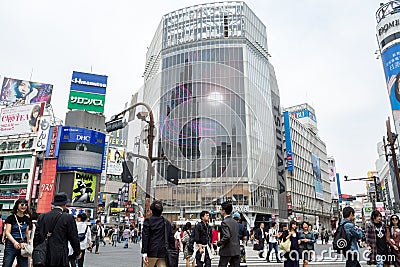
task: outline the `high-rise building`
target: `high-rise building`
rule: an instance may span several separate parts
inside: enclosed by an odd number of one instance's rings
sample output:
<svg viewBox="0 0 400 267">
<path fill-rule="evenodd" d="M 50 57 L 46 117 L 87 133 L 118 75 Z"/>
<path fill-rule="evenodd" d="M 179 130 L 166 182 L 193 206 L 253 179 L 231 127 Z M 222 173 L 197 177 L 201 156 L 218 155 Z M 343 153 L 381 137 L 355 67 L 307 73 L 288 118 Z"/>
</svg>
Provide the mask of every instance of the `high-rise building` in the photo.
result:
<svg viewBox="0 0 400 267">
<path fill-rule="evenodd" d="M 273 67 L 269 61 L 266 33 L 266 27 L 243 1 L 220 2 L 193 6 L 174 11 L 163 16 L 147 52 L 144 76 L 145 83 L 137 98 L 151 105 L 158 123 L 155 145 L 155 156 L 165 157 L 169 160 L 155 162 L 155 174 L 151 184 L 151 196 L 163 200 L 165 204 L 164 213 L 172 219 L 197 216 L 201 210 L 208 210 L 218 219 L 218 206 L 222 201 L 232 200 L 235 210 L 241 211 L 250 225 L 287 217 L 286 187 L 282 139 L 283 141 L 279 92 Z M 138 175 L 138 187 L 146 189 L 145 175 Z M 137 173 L 145 173 L 146 163 L 141 160 L 142 165 Z"/>
<path fill-rule="evenodd" d="M 284 119 L 285 137 L 285 146 L 288 172 L 287 179 L 288 188 L 287 186 L 288 196 L 290 197 L 293 214 L 298 220 L 306 220 L 310 222 L 314 225 L 321 225 L 327 228 L 331 226 L 331 220 L 335 220 L 332 214 L 332 202 L 326 145 L 318 135 L 317 122 L 314 109 L 307 104 L 303 104 L 284 109 L 286 110 L 283 114 Z"/>
</svg>

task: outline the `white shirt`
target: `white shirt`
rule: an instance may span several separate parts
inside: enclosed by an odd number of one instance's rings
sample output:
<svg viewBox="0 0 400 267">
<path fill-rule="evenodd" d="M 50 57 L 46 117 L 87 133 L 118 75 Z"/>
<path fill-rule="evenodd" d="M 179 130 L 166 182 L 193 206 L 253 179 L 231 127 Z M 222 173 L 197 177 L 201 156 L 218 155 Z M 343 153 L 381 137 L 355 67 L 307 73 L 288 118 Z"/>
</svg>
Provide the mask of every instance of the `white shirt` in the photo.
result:
<svg viewBox="0 0 400 267">
<path fill-rule="evenodd" d="M 269 235 L 269 242 L 271 243 L 275 243 L 277 242 L 276 237 L 271 236 L 273 235 L 277 235 L 277 231 L 278 233 L 277 229 L 271 228 L 268 233 Z"/>
<path fill-rule="evenodd" d="M 84 222 L 76 222 L 77 226 L 78 234 L 80 233 L 84 233 L 86 231 L 86 236 L 85 240 L 84 240 L 80 242 L 80 246 L 81 250 L 85 250 L 86 249 L 92 245 L 91 236 L 91 231 L 89 226 Z M 87 232 L 86 229 L 86 227 L 87 228 Z"/>
</svg>

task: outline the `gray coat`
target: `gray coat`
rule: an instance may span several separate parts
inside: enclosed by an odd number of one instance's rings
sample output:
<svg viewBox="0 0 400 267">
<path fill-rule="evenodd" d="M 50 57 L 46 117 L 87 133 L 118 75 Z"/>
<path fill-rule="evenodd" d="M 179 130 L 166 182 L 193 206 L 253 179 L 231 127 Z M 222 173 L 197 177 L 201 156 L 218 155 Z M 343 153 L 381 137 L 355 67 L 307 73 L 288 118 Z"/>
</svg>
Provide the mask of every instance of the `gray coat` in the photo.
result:
<svg viewBox="0 0 400 267">
<path fill-rule="evenodd" d="M 222 256 L 239 256 L 240 254 L 239 232 L 239 228 L 237 222 L 230 216 L 226 216 L 228 217 L 225 217 L 221 224 L 221 235 L 220 239 L 217 244 L 220 248 L 219 251 L 219 255 Z"/>
</svg>

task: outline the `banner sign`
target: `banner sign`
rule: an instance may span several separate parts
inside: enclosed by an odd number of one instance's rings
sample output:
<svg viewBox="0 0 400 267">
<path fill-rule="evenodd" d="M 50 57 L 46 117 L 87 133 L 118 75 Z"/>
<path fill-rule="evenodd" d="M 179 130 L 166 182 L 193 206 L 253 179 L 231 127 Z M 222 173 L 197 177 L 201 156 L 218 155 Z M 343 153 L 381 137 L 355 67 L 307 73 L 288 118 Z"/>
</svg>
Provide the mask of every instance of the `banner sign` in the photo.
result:
<svg viewBox="0 0 400 267">
<path fill-rule="evenodd" d="M 51 116 L 45 116 L 41 117 L 40 127 L 39 128 L 37 140 L 35 142 L 35 150 L 38 151 L 46 151 L 46 147 L 48 142 L 49 133 L 51 122 Z"/>
<path fill-rule="evenodd" d="M 108 155 L 107 168 L 107 174 L 116 175 L 121 175 L 123 170 L 122 164 L 124 157 L 124 149 L 120 148 L 115 148 L 109 147 L 108 151 L 109 151 Z"/>
<path fill-rule="evenodd" d="M 289 114 L 287 111 L 283 113 L 284 121 L 285 136 L 286 146 L 286 160 L 287 170 L 289 171 L 293 171 L 294 169 L 293 159 L 292 148 L 291 136 L 290 129 L 290 121 Z"/>
<path fill-rule="evenodd" d="M 103 75 L 99 75 L 79 72 L 74 71 L 72 76 L 68 106 L 69 109 L 74 109 L 90 111 L 102 113 L 104 112 L 104 107 L 107 82 L 108 77 Z"/>
<path fill-rule="evenodd" d="M 1 93 L 0 100 L 3 101 L 20 105 L 31 104 L 35 103 L 46 102 L 47 105 L 50 104 L 53 89 L 53 85 L 29 81 L 10 78 L 4 78 Z"/>
<path fill-rule="evenodd" d="M 43 161 L 42 176 L 40 182 L 40 186 L 38 190 L 38 202 L 37 211 L 39 214 L 47 212 L 51 210 L 51 204 L 54 195 L 56 183 L 56 165 L 57 159 L 46 159 Z"/>
<path fill-rule="evenodd" d="M 317 122 L 315 114 L 314 114 L 310 111 L 307 109 L 302 109 L 304 110 L 294 111 L 296 112 L 291 112 L 290 116 L 296 119 L 306 118 L 310 118 L 311 119 L 315 122 Z"/>
<path fill-rule="evenodd" d="M 60 127 L 56 126 L 52 126 L 51 128 L 50 126 L 48 142 L 46 149 L 46 157 L 52 158 L 57 157 L 58 157 L 59 137 L 58 132 Z"/>
<path fill-rule="evenodd" d="M 0 123 L 0 136 L 5 136 L 36 132 L 39 130 L 40 119 L 43 114 L 44 108 L 44 103 L 40 103 L 36 104 L 33 104 L 3 108 L 0 115 L 1 120 Z"/>
<path fill-rule="evenodd" d="M 314 179 L 315 193 L 315 197 L 318 199 L 323 199 L 323 194 L 322 181 L 320 163 L 320 158 L 318 158 L 315 154 L 311 154 L 312 164 Z"/>
<path fill-rule="evenodd" d="M 336 171 L 334 166 L 328 166 L 329 178 L 330 182 L 331 196 L 332 199 L 339 199 L 339 195 L 338 190 L 336 179 Z"/>
<path fill-rule="evenodd" d="M 97 180 L 97 176 L 94 174 L 75 172 L 74 183 L 74 184 L 72 192 L 72 196 L 71 205 L 93 204 L 94 203 L 95 195 Z"/>
<path fill-rule="evenodd" d="M 369 219 L 370 218 L 373 211 L 373 203 L 371 202 L 364 202 L 363 205 L 364 214 L 365 218 Z"/>
</svg>

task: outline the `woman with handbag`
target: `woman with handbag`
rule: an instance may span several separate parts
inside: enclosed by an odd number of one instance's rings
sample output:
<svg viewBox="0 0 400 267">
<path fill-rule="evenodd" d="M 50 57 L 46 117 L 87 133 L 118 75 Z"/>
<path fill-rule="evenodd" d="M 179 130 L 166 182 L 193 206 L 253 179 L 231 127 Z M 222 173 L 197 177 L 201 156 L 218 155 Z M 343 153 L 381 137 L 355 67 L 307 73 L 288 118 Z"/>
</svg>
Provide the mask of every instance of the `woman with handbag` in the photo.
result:
<svg viewBox="0 0 400 267">
<path fill-rule="evenodd" d="M 28 255 L 21 255 L 21 250 L 25 249 L 32 246 L 27 244 L 27 240 L 30 240 L 29 235 L 29 228 L 31 224 L 31 220 L 27 215 L 27 210 L 28 204 L 25 199 L 18 199 L 15 203 L 11 215 L 6 218 L 5 222 L 6 226 L 5 231 L 6 239 L 4 255 L 3 263 L 3 267 L 12 267 L 15 258 L 17 258 L 18 267 L 28 267 Z"/>
<path fill-rule="evenodd" d="M 288 249 L 284 255 L 286 259 L 284 262 L 284 267 L 299 267 L 299 253 L 298 238 L 298 234 L 296 230 L 297 228 L 297 222 L 295 221 L 291 221 L 289 225 L 289 229 L 283 232 L 282 237 L 282 239 L 281 248 L 283 244 L 290 241 L 290 249 Z"/>
<path fill-rule="evenodd" d="M 390 223 L 386 230 L 386 238 L 387 242 L 390 246 L 391 250 L 391 255 L 394 255 L 395 259 L 392 263 L 396 267 L 400 267 L 400 226 L 399 217 L 396 215 L 392 215 L 390 219 Z"/>
</svg>

